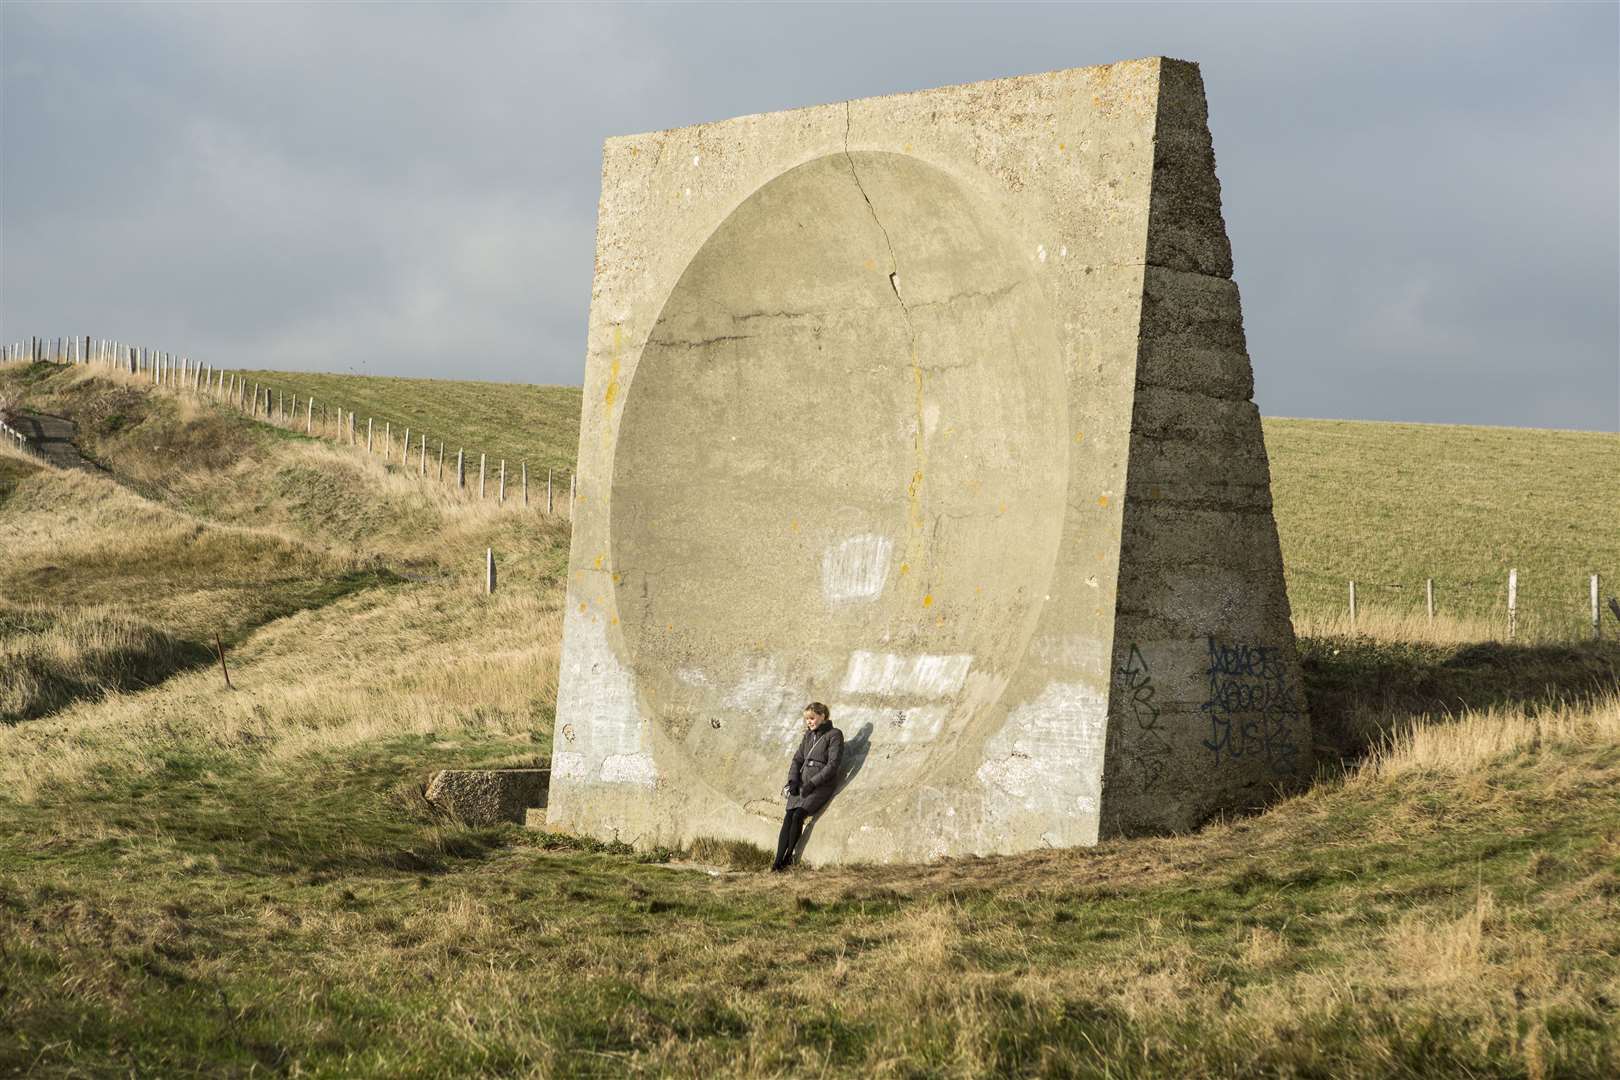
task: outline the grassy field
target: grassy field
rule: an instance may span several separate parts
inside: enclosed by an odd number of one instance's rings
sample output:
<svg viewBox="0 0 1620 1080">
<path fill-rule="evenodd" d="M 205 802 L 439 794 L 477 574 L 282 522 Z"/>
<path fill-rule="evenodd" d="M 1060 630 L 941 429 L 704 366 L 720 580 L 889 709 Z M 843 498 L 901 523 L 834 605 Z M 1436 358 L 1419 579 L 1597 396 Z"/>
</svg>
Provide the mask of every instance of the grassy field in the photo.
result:
<svg viewBox="0 0 1620 1080">
<path fill-rule="evenodd" d="M 0 391 L 80 421 L 85 448 L 110 474 L 64 473 L 0 452 L 0 707 L 19 710 L 0 721 L 0 1075 L 548 1075 L 1614 1076 L 1620 1064 L 1620 645 L 1479 641 L 1490 626 L 1454 616 L 1435 629 L 1376 608 L 1353 637 L 1334 624 L 1332 596 L 1300 608 L 1307 690 L 1326 768 L 1311 791 L 1251 817 L 1212 824 L 1192 835 L 1014 857 L 795 872 L 782 880 L 743 870 L 758 854 L 710 845 L 684 859 L 507 828 L 471 828 L 436 813 L 420 794 L 432 768 L 544 762 L 551 749 L 568 521 L 460 497 L 362 455 L 125 382 L 70 372 L 0 368 Z M 1284 547 L 1350 560 L 1381 542 L 1338 517 L 1379 496 L 1445 507 L 1419 484 L 1345 489 L 1344 447 L 1314 453 L 1307 421 L 1270 423 Z M 1468 519 L 1464 559 L 1488 559 L 1521 533 L 1475 536 L 1512 513 Z M 1453 540 L 1431 528 L 1398 565 L 1442 560 Z M 478 575 L 485 545 L 503 552 L 503 590 L 484 597 Z M 1502 485 L 1533 481 L 1533 467 L 1495 458 L 1478 464 Z M 206 646 L 223 625 L 235 688 L 228 691 Z M 1377 444 L 1380 425 L 1349 425 L 1351 437 Z M 1448 443 L 1475 429 L 1413 429 Z"/>
<path fill-rule="evenodd" d="M 426 432 L 431 455 L 442 440 L 451 458 L 463 446 L 475 464 L 479 453 L 486 454 L 491 464 L 504 457 L 513 469 L 526 460 L 533 474 L 551 468 L 560 472 L 572 470 L 577 450 L 581 404 L 581 388 L 571 387 L 248 370 L 237 374 L 278 394 L 297 395 L 301 402 L 312 396 L 320 404 L 355 412 L 362 438 L 367 419 L 373 419 L 375 436 L 380 439 L 386 422 L 391 424 L 397 452 L 404 427 L 411 428 L 413 445 Z"/>
<path fill-rule="evenodd" d="M 1358 579 L 1358 601 L 1374 618 L 1425 614 L 1424 579 L 1435 578 L 1438 612 L 1491 634 L 1505 634 L 1507 571 L 1518 569 L 1521 623 L 1527 635 L 1542 639 L 1577 637 L 1589 626 L 1588 575 L 1598 572 L 1606 583 L 1604 596 L 1620 593 L 1620 434 L 1432 425 L 1269 419 L 1264 427 L 1273 470 L 1273 495 L 1292 602 L 1297 613 L 1319 618 L 1346 611 L 1348 578 Z"/>
</svg>

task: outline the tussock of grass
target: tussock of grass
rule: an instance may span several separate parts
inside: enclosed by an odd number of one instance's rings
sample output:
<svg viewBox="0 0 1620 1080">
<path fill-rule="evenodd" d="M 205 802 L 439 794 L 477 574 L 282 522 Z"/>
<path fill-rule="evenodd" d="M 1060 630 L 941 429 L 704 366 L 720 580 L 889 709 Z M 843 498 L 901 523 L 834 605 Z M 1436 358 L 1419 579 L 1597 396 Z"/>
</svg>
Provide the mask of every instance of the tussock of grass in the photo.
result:
<svg viewBox="0 0 1620 1080">
<path fill-rule="evenodd" d="M 774 860 L 774 852 L 768 852 L 748 842 L 707 837 L 700 837 L 693 840 L 684 854 L 696 862 L 735 870 L 756 871 L 768 869 Z"/>
<path fill-rule="evenodd" d="M 1620 746 L 1620 694 L 1612 690 L 1595 701 L 1578 705 L 1565 703 L 1533 712 L 1507 706 L 1467 712 L 1445 722 L 1418 722 L 1388 734 L 1356 776 L 1359 782 L 1386 781 L 1410 772 L 1461 775 L 1522 750 L 1541 747 Z"/>
</svg>

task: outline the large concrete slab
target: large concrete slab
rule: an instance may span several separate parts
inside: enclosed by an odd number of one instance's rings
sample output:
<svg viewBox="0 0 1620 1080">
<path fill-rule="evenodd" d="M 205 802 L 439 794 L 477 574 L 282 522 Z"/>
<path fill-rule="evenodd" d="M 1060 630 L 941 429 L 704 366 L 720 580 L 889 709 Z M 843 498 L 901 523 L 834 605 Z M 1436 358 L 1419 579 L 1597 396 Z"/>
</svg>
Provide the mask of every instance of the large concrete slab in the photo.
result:
<svg viewBox="0 0 1620 1080">
<path fill-rule="evenodd" d="M 1197 68 L 1185 62 L 1149 59 L 734 119 L 606 142 L 550 807 L 549 825 L 650 846 L 712 835 L 772 844 L 783 809 L 778 795 L 806 701 L 825 700 L 848 742 L 844 785 L 809 836 L 806 861 L 901 860 L 1094 843 L 1102 835 L 1185 829 L 1307 776 L 1310 743 L 1270 501 L 1268 473 Z"/>
</svg>

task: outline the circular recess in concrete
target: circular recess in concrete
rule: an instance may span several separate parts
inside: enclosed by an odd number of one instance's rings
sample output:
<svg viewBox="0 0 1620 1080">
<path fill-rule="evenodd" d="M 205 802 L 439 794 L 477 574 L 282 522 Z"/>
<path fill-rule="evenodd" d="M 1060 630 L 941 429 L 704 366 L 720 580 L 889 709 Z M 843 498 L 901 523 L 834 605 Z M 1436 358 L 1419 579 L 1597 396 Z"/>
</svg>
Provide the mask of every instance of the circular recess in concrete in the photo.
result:
<svg viewBox="0 0 1620 1080">
<path fill-rule="evenodd" d="M 1029 253 L 992 210 L 951 175 L 914 157 L 858 151 L 820 158 L 790 170 L 752 193 L 710 236 L 683 272 L 624 386 L 616 365 L 606 393 L 625 395 L 614 455 L 610 528 L 616 611 L 645 715 L 653 715 L 660 773 L 679 767 L 745 806 L 778 791 L 806 701 L 826 701 L 850 743 L 854 774 L 842 798 L 882 798 L 951 768 L 954 748 L 983 740 L 976 728 L 1019 663 L 1052 576 L 1064 510 L 1068 454 L 1066 383 L 1052 315 L 1032 273 Z"/>
</svg>

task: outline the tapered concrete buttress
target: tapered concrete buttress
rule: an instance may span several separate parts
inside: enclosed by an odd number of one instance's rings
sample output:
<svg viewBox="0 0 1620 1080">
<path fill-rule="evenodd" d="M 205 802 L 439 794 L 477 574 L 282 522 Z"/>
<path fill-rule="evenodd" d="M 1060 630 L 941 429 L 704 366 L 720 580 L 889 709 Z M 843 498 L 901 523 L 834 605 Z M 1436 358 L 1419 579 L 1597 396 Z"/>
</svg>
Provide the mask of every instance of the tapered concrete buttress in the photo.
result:
<svg viewBox="0 0 1620 1080">
<path fill-rule="evenodd" d="M 1249 806 L 1310 774 L 1310 742 L 1270 500 L 1268 472 L 1197 67 L 1157 58 L 755 116 L 606 142 L 548 826 L 650 846 L 713 836 L 773 844 L 783 809 L 779 794 L 807 701 L 825 701 L 847 739 L 840 791 L 807 834 L 806 861 L 899 861 L 1096 843 L 1099 837 L 1191 828 L 1222 810 Z"/>
</svg>

